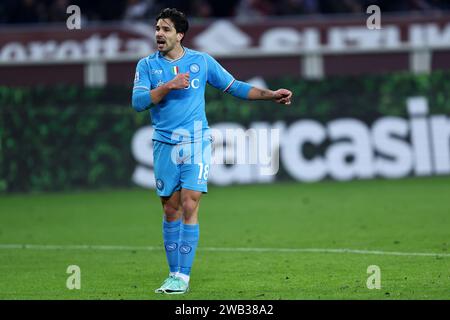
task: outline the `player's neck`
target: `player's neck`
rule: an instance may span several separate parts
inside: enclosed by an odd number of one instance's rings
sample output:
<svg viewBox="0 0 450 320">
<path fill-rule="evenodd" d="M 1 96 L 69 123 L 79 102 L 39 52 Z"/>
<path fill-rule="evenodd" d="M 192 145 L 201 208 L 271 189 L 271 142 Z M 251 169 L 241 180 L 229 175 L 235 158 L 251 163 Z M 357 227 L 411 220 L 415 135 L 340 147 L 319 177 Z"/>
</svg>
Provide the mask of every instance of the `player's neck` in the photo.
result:
<svg viewBox="0 0 450 320">
<path fill-rule="evenodd" d="M 169 60 L 176 60 L 183 56 L 184 52 L 185 49 L 180 45 L 173 48 L 173 49 L 165 54 L 164 55 L 165 58 Z"/>
</svg>

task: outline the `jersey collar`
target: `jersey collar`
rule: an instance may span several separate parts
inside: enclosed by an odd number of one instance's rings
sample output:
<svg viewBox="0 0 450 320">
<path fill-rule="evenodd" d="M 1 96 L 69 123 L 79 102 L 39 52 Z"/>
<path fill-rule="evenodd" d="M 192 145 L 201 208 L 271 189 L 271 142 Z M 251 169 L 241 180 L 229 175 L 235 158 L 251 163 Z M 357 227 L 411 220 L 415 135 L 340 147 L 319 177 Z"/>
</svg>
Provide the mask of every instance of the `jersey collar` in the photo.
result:
<svg viewBox="0 0 450 320">
<path fill-rule="evenodd" d="M 182 59 L 185 56 L 186 52 L 186 48 L 182 46 L 183 50 L 183 54 L 178 58 L 174 60 L 171 60 L 162 55 L 160 52 L 158 52 L 159 56 L 163 59 L 169 62 L 169 63 L 173 63 L 178 61 Z"/>
</svg>

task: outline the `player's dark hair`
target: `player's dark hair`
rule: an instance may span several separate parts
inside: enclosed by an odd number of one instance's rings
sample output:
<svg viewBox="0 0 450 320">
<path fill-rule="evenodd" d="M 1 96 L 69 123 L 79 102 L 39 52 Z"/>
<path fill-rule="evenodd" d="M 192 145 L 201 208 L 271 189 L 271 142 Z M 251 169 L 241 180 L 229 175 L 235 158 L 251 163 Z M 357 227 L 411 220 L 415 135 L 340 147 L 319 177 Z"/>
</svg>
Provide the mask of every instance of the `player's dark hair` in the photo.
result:
<svg viewBox="0 0 450 320">
<path fill-rule="evenodd" d="M 187 19 L 184 13 L 174 8 L 164 8 L 159 14 L 156 18 L 156 23 L 161 19 L 170 19 L 174 24 L 177 33 L 183 33 L 185 36 L 189 28 L 189 24 Z M 184 36 L 183 38 L 181 41 L 184 41 Z"/>
</svg>

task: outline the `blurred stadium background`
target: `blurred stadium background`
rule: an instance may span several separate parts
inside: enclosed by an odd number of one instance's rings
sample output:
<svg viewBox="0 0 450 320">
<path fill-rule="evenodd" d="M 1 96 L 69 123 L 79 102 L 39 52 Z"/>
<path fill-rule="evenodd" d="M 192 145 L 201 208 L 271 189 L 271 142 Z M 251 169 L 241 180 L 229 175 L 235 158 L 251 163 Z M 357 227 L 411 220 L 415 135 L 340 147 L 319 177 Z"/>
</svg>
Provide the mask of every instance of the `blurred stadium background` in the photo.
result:
<svg viewBox="0 0 450 320">
<path fill-rule="evenodd" d="M 131 107 L 131 91 L 137 60 L 154 52 L 154 18 L 161 8 L 175 7 L 187 13 L 191 26 L 183 45 L 212 54 L 235 77 L 261 87 L 287 87 L 295 93 L 292 106 L 285 108 L 265 102 L 240 101 L 212 89 L 207 89 L 207 115 L 212 128 L 280 128 L 281 142 L 272 151 L 280 157 L 277 175 L 261 175 L 256 165 L 213 165 L 210 177 L 211 193 L 204 197 L 201 210 L 202 236 L 193 278 L 199 279 L 189 299 L 277 299 L 366 298 L 449 299 L 450 174 L 450 1 L 428 0 L 371 1 L 361 0 L 284 0 L 182 1 L 132 0 L 125 1 L 5 0 L 0 2 L 0 279 L 0 299 L 157 298 L 151 293 L 165 274 L 163 253 L 161 249 L 161 210 L 154 190 L 151 132 L 148 114 L 136 114 Z M 67 291 L 65 267 L 78 263 L 87 276 L 82 290 Z M 380 265 L 384 279 L 382 290 L 368 290 L 366 267 L 372 264 Z M 81 29 L 68 29 L 69 5 L 77 5 L 81 10 Z M 381 28 L 374 28 L 367 9 L 371 4 L 381 8 Z M 259 274 L 268 274 L 263 284 L 257 281 Z M 230 282 L 224 286 L 220 275 L 226 274 Z"/>
</svg>

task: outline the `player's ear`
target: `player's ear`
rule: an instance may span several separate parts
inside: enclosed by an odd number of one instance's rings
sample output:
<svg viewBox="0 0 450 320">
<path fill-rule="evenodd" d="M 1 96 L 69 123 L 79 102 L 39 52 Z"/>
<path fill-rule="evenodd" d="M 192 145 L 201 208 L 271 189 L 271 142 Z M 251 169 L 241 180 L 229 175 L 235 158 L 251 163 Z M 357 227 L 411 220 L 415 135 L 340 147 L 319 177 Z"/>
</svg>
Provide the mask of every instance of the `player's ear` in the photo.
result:
<svg viewBox="0 0 450 320">
<path fill-rule="evenodd" d="M 177 37 L 178 41 L 180 41 L 181 43 L 181 41 L 184 37 L 184 33 L 177 33 Z"/>
</svg>

